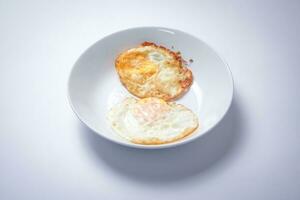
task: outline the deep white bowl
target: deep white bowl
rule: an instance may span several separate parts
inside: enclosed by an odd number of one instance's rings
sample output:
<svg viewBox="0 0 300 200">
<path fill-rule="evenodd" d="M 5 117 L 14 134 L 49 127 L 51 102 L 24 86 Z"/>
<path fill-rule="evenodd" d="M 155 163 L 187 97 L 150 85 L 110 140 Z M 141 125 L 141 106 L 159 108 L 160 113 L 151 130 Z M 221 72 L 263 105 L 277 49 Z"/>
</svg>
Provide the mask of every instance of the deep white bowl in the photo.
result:
<svg viewBox="0 0 300 200">
<path fill-rule="evenodd" d="M 170 147 L 186 143 L 200 137 L 208 132 L 222 119 L 228 110 L 232 101 L 233 93 L 233 81 L 231 73 L 227 64 L 216 53 L 211 47 L 199 39 L 191 35 L 181 31 L 168 28 L 156 27 L 142 27 L 129 29 L 117 32 L 105 37 L 97 42 L 85 51 L 80 57 L 75 64 L 70 75 L 68 84 L 69 100 L 73 110 L 82 122 L 95 132 L 105 138 L 114 142 L 131 147 L 153 149 Z M 196 132 L 185 138 L 173 143 L 158 145 L 141 145 L 132 143 L 118 136 L 108 125 L 106 119 L 106 113 L 110 107 L 125 97 L 130 95 L 127 91 L 121 84 L 114 66 L 114 62 L 117 55 L 127 49 L 136 46 L 145 41 L 149 41 L 181 52 L 183 57 L 187 60 L 194 59 L 190 67 L 193 73 L 194 79 L 193 85 L 187 93 L 180 99 L 176 101 L 191 109 L 198 115 L 200 123 L 200 127 Z"/>
</svg>

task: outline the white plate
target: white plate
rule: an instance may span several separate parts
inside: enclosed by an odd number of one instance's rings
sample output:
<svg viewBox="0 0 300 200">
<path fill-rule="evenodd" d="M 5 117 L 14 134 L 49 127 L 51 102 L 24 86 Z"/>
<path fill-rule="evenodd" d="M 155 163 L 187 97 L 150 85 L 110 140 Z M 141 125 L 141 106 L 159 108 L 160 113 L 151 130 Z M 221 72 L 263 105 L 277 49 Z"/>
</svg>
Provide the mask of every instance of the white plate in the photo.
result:
<svg viewBox="0 0 300 200">
<path fill-rule="evenodd" d="M 82 54 L 75 64 L 70 75 L 68 88 L 69 94 L 69 99 L 74 112 L 76 113 L 80 120 L 95 132 L 107 139 L 120 144 L 132 147 L 143 148 L 164 148 L 186 143 L 195 139 L 203 135 L 213 128 L 224 116 L 231 104 L 233 93 L 233 82 L 230 70 L 226 63 L 216 54 L 214 50 L 205 43 L 192 35 L 173 29 L 158 27 L 142 27 L 121 31 L 110 35 L 97 42 Z M 193 85 L 190 89 L 182 98 L 176 101 L 191 109 L 198 115 L 201 127 L 196 132 L 185 138 L 176 142 L 162 145 L 144 145 L 134 144 L 118 136 L 109 126 L 106 121 L 106 114 L 109 108 L 129 94 L 120 83 L 117 73 L 114 66 L 114 61 L 117 55 L 128 48 L 134 47 L 145 41 L 149 41 L 170 48 L 174 47 L 174 50 L 180 51 L 186 60 L 193 59 L 193 62 L 190 67 L 193 73 L 194 79 Z"/>
</svg>

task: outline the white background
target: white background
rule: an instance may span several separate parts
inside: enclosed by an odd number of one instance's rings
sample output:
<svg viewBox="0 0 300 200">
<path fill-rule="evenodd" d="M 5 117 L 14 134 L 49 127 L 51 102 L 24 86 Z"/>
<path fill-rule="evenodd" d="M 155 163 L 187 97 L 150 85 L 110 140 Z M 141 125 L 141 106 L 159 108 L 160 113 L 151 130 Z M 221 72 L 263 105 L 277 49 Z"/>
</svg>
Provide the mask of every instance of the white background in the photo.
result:
<svg viewBox="0 0 300 200">
<path fill-rule="evenodd" d="M 128 199 L 134 200 L 153 199 L 206 199 L 251 200 L 280 199 L 289 200 L 300 199 L 300 123 L 299 119 L 300 111 L 299 101 L 300 73 L 300 1 L 294 1 L 161 1 L 155 0 L 145 1 L 6 1 L 0 0 L 0 196 L 0 200 L 29 199 Z M 155 151 L 132 149 L 116 145 L 101 138 L 82 125 L 72 112 L 67 100 L 67 81 L 70 70 L 78 57 L 91 45 L 102 37 L 119 30 L 138 26 L 161 26 L 179 29 L 194 35 L 208 43 L 225 58 L 231 68 L 235 83 L 235 92 L 234 101 L 229 113 L 219 126 L 206 136 L 192 143 L 173 149 Z"/>
</svg>

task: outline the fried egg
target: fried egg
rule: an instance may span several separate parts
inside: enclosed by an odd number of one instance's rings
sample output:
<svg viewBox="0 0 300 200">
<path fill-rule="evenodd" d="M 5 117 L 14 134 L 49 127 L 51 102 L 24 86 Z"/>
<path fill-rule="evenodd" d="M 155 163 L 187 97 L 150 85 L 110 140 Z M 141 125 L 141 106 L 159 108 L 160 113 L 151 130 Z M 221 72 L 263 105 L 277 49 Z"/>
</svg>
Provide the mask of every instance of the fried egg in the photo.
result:
<svg viewBox="0 0 300 200">
<path fill-rule="evenodd" d="M 160 144 L 169 143 L 185 137 L 195 131 L 198 126 L 198 118 L 193 112 L 182 105 L 171 102 L 167 102 L 161 99 L 153 97 L 138 99 L 131 97 L 125 98 L 125 100 L 111 108 L 107 116 L 108 122 L 114 131 L 124 138 L 134 143 L 150 145 L 151 144 Z"/>
<path fill-rule="evenodd" d="M 159 46 L 153 43 L 145 42 L 137 47 L 128 50 L 120 54 L 115 61 L 115 65 L 121 81 L 128 91 L 134 95 L 141 98 L 150 97 L 156 97 L 161 98 L 167 101 L 175 99 L 185 93 L 191 85 L 193 80 L 192 72 L 188 68 L 184 66 L 182 59 L 179 52 L 176 53 L 162 46 Z"/>
</svg>

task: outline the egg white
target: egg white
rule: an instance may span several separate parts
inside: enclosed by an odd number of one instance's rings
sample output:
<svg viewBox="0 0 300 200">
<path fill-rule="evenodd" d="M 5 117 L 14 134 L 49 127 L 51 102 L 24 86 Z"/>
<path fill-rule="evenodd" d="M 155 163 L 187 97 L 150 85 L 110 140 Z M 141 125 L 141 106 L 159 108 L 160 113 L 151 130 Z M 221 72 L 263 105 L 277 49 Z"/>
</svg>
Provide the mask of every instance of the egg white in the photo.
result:
<svg viewBox="0 0 300 200">
<path fill-rule="evenodd" d="M 179 104 L 173 103 L 166 103 L 161 100 L 162 102 L 160 106 L 166 110 L 163 112 L 155 112 L 153 119 L 147 117 L 153 113 L 148 113 L 146 108 L 143 114 L 147 120 L 136 116 L 135 112 L 137 107 L 141 104 L 141 101 L 131 97 L 126 99 L 122 102 L 114 106 L 108 113 L 107 118 L 109 123 L 113 129 L 122 137 L 135 143 L 148 144 L 159 144 L 171 142 L 182 138 L 194 131 L 198 126 L 198 119 L 196 115 L 191 111 L 185 107 Z M 149 104 L 149 111 L 156 109 L 150 107 L 154 105 Z M 157 101 L 154 97 L 149 101 Z"/>
</svg>

